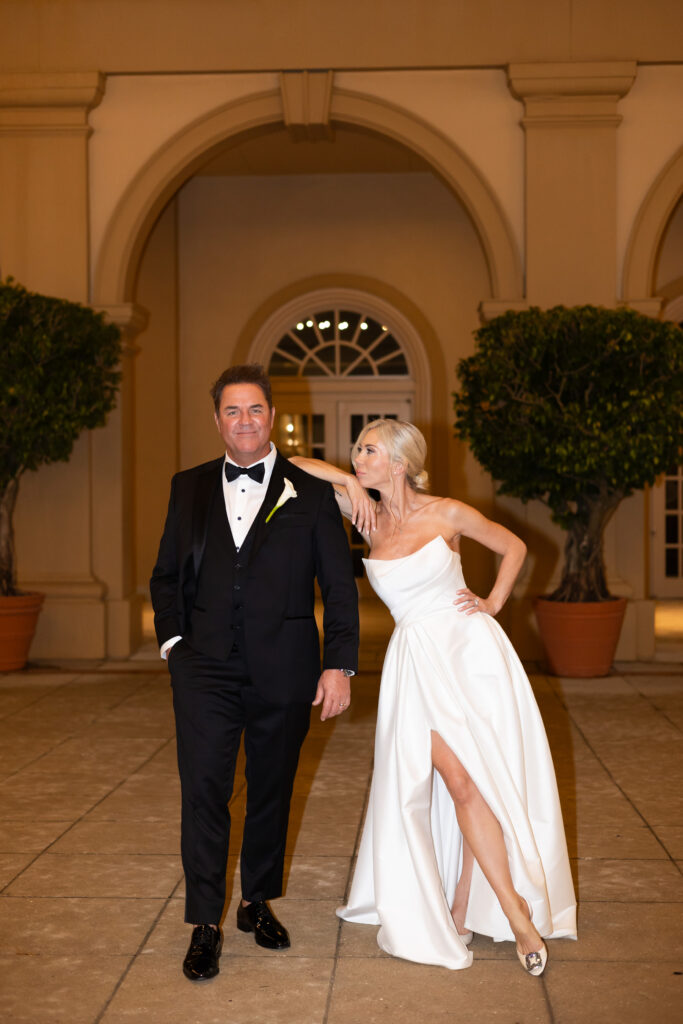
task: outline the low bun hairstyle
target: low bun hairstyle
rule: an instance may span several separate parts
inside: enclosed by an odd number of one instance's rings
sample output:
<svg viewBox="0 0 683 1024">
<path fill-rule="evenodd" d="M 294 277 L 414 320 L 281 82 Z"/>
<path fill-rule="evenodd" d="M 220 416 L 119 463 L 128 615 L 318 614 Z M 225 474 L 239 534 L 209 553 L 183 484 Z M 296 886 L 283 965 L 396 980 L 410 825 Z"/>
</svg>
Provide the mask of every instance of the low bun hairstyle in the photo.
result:
<svg viewBox="0 0 683 1024">
<path fill-rule="evenodd" d="M 368 423 L 358 436 L 353 449 L 362 444 L 364 437 L 371 431 L 375 431 L 386 448 L 391 462 L 399 463 L 403 466 L 408 484 L 415 491 L 427 492 L 429 485 L 429 476 L 424 468 L 427 451 L 426 441 L 419 429 L 409 422 L 390 419 L 378 419 Z"/>
</svg>

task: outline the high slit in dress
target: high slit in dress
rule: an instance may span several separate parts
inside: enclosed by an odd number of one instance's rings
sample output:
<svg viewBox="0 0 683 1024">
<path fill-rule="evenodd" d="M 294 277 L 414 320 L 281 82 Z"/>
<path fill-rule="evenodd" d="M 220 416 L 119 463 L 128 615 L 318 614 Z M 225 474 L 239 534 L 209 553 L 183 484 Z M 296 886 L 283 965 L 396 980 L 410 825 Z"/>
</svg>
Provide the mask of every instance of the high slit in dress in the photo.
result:
<svg viewBox="0 0 683 1024">
<path fill-rule="evenodd" d="M 383 664 L 375 743 L 374 774 L 357 863 L 347 905 L 336 912 L 347 921 L 381 926 L 376 941 L 385 952 L 411 960 L 458 970 L 472 965 L 472 954 L 458 936 L 449 911 L 462 864 L 462 838 L 451 797 L 431 761 L 431 731 L 435 730 L 455 753 L 502 826 L 514 888 L 530 905 L 533 923 L 544 938 L 576 937 L 576 906 L 553 764 L 543 724 L 526 674 L 505 633 L 491 615 L 460 613 L 453 603 L 464 583 L 459 555 L 439 535 L 411 555 L 391 560 L 365 559 L 366 570 L 372 585 L 397 622 Z M 511 929 L 494 893 L 475 860 L 465 923 L 468 930 L 500 940 L 513 940 Z"/>
</svg>

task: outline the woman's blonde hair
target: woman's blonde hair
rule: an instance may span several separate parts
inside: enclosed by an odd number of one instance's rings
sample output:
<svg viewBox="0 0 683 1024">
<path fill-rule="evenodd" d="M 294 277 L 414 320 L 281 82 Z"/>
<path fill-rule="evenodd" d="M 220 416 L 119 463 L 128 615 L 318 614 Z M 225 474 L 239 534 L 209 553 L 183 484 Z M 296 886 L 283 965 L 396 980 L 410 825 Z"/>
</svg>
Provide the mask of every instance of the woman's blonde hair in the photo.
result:
<svg viewBox="0 0 683 1024">
<path fill-rule="evenodd" d="M 403 465 L 407 481 L 410 487 L 417 491 L 427 491 L 429 484 L 428 474 L 424 468 L 427 451 L 426 441 L 419 429 L 409 422 L 390 419 L 378 419 L 368 423 L 362 430 L 354 444 L 353 455 L 362 444 L 363 438 L 371 431 L 375 431 L 386 448 L 390 461 Z"/>
</svg>

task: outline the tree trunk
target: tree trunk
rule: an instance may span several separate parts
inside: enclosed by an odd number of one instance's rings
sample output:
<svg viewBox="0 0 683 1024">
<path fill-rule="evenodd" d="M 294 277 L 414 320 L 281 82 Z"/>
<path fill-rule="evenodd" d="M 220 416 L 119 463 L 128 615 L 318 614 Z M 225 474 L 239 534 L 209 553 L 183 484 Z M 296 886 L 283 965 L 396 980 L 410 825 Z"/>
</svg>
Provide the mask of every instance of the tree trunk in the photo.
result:
<svg viewBox="0 0 683 1024">
<path fill-rule="evenodd" d="M 0 496 L 0 595 L 7 596 L 16 594 L 16 577 L 14 544 L 13 515 L 18 491 L 19 479 L 14 477 L 9 482 Z"/>
<path fill-rule="evenodd" d="M 552 600 L 582 602 L 611 600 L 607 586 L 603 558 L 603 538 L 606 525 L 621 500 L 622 495 L 601 493 L 597 498 L 586 498 L 578 503 L 576 512 L 568 529 L 565 547 L 565 561 L 561 582 L 557 589 L 548 597 Z"/>
</svg>

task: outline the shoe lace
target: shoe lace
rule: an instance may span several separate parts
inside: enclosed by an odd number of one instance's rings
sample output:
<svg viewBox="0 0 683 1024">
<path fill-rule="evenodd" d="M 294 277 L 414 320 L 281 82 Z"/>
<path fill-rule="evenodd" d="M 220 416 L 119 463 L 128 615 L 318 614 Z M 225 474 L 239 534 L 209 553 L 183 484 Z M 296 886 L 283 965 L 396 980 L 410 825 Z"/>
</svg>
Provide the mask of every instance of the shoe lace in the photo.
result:
<svg viewBox="0 0 683 1024">
<path fill-rule="evenodd" d="M 192 935 L 191 945 L 193 949 L 201 949 L 214 944 L 215 940 L 214 936 L 218 935 L 217 930 L 208 925 L 201 925 L 194 928 Z"/>
</svg>

